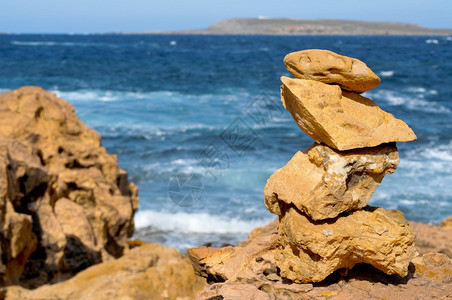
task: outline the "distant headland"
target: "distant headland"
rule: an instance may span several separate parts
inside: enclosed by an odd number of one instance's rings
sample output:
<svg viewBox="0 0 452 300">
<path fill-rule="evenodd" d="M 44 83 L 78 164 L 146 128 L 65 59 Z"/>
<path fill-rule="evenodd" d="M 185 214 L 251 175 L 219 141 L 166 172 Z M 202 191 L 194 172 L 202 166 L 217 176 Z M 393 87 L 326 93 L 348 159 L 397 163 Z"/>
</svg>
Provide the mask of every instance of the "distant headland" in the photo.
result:
<svg viewBox="0 0 452 300">
<path fill-rule="evenodd" d="M 375 22 L 344 20 L 306 20 L 282 18 L 278 19 L 270 18 L 234 18 L 222 20 L 204 29 L 167 32 L 163 31 L 143 32 L 147 34 L 202 34 L 225 35 L 393 35 L 400 36 L 430 35 L 443 36 L 452 35 L 452 29 L 440 29 L 426 28 L 415 24 L 391 22 Z"/>
</svg>

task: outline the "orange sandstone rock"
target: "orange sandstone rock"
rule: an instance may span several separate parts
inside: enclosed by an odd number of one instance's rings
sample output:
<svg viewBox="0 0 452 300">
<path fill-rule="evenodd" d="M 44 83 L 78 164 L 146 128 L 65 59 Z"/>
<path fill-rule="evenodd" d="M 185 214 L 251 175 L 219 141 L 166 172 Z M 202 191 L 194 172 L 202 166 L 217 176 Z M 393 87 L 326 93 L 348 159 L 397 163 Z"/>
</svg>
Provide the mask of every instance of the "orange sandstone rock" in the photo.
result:
<svg viewBox="0 0 452 300">
<path fill-rule="evenodd" d="M 322 144 L 315 144 L 304 151 L 297 152 L 291 160 L 282 168 L 276 171 L 268 180 L 264 190 L 265 203 L 270 212 L 279 215 L 283 214 L 282 208 L 286 204 L 293 204 L 302 212 L 314 220 L 320 220 L 337 217 L 340 213 L 365 207 L 376 189 L 386 175 L 394 172 L 399 162 L 398 152 L 395 145 L 384 145 L 373 148 L 358 149 L 340 152 Z"/>
<path fill-rule="evenodd" d="M 448 229 L 452 229 L 452 216 L 449 216 L 449 217 L 442 221 L 441 223 L 441 227 L 444 228 Z"/>
<path fill-rule="evenodd" d="M 416 139 L 415 135 L 405 122 L 395 118 L 392 114 L 385 112 L 378 107 L 373 100 L 361 96 L 355 93 L 347 92 L 342 92 L 339 86 L 329 85 L 319 82 L 310 80 L 294 79 L 286 77 L 281 77 L 282 84 L 281 93 L 283 105 L 289 111 L 300 128 L 309 136 L 319 143 L 323 142 L 329 146 L 338 150 L 346 150 L 369 147 L 374 147 L 384 143 L 410 141 Z"/>
<path fill-rule="evenodd" d="M 291 53 L 285 56 L 284 63 L 291 74 L 297 78 L 313 80 L 329 84 L 338 84 L 343 89 L 354 92 L 361 93 L 374 88 L 380 84 L 380 78 L 364 63 L 357 59 L 343 56 L 327 50 L 321 50 L 311 49 Z"/>
<path fill-rule="evenodd" d="M 366 207 L 365 209 L 351 212 L 335 219 L 322 222 L 314 222 L 302 214 L 294 208 L 289 208 L 280 220 L 278 235 L 278 250 L 276 256 L 276 263 L 281 272 L 281 276 L 298 283 L 319 282 L 338 269 L 351 269 L 355 264 L 364 263 L 371 265 L 387 274 L 396 274 L 403 277 L 407 275 L 409 263 L 416 255 L 416 250 L 414 245 L 415 233 L 409 226 L 402 213 L 395 210 L 389 211 L 382 208 Z"/>
<path fill-rule="evenodd" d="M 194 275 L 189 259 L 181 254 L 178 250 L 157 244 L 145 244 L 131 250 L 121 258 L 95 265 L 79 273 L 71 279 L 51 285 L 45 285 L 33 290 L 28 290 L 18 286 L 12 286 L 7 289 L 6 300 L 27 300 L 60 299 L 68 300 L 89 299 L 109 300 L 116 299 L 194 299 L 197 292 L 205 286 L 205 280 Z"/>
<path fill-rule="evenodd" d="M 233 247 L 231 246 L 222 248 L 204 247 L 194 248 L 186 250 L 191 260 L 196 274 L 214 282 L 230 280 L 232 281 L 240 279 L 248 279 L 252 280 L 259 277 L 271 276 L 270 274 L 276 275 L 277 271 L 274 258 L 276 249 L 276 244 L 277 232 L 272 223 L 270 230 L 266 229 L 263 233 L 252 239 L 247 243 Z"/>
<path fill-rule="evenodd" d="M 105 148 L 101 146 L 101 139 L 98 133 L 88 127 L 76 116 L 74 106 L 39 87 L 24 87 L 17 90 L 0 94 L 0 138 L 5 142 L 1 145 L 0 164 L 2 168 L 0 177 L 8 178 L 0 181 L 0 215 L 2 219 L 6 208 L 8 220 L 1 220 L 0 235 L 0 249 L 15 249 L 2 254 L 6 261 L 15 264 L 15 274 L 7 277 L 7 281 L 13 277 L 17 278 L 25 267 L 23 277 L 28 279 L 32 277 L 39 279 L 43 283 L 55 280 L 63 273 L 73 274 L 93 264 L 122 256 L 128 249 L 126 241 L 134 232 L 133 216 L 138 204 L 137 187 L 128 181 L 127 173 L 119 168 L 116 157 L 107 153 Z M 0 286 L 3 278 L 4 268 L 0 262 Z"/>
<path fill-rule="evenodd" d="M 393 275 L 387 275 L 369 265 L 359 264 L 347 272 L 338 271 L 319 284 L 314 285 L 310 283 L 296 283 L 280 277 L 277 273 L 266 271 L 267 275 L 262 277 L 262 273 L 257 272 L 253 278 L 239 276 L 236 280 L 220 280 L 216 283 L 208 284 L 198 295 L 197 299 L 241 299 L 245 297 L 252 299 L 316 299 L 328 297 L 335 299 L 411 299 L 414 294 L 420 299 L 447 298 L 452 290 L 452 261 L 439 253 L 431 253 L 414 258 L 408 269 L 409 274 L 405 277 L 401 277 Z M 278 227 L 278 219 L 265 226 L 252 231 L 248 240 L 244 241 L 239 245 L 247 245 L 260 236 L 275 232 Z M 434 226 L 430 226 L 432 231 L 421 230 L 416 238 L 416 246 L 418 246 L 418 237 L 425 234 L 424 239 L 429 242 L 433 249 L 439 249 L 444 246 L 440 244 L 439 236 L 430 234 L 435 230 L 448 230 Z M 272 262 L 272 268 L 276 268 L 276 263 L 272 259 L 267 257 L 265 261 L 255 256 L 263 265 Z M 416 225 L 428 225 L 411 222 L 410 225 L 416 229 Z M 228 264 L 226 257 L 221 260 Z M 265 268 L 260 268 L 256 270 L 265 270 Z M 212 276 L 210 281 L 215 281 Z"/>
<path fill-rule="evenodd" d="M 17 141 L 8 141 L 0 138 L 0 287 L 4 285 L 18 283 L 30 254 L 36 250 L 37 242 L 37 238 L 32 229 L 33 225 L 33 219 L 31 215 L 20 213 L 17 208 L 21 198 L 17 196 L 22 194 L 27 191 L 32 190 L 43 181 L 49 180 L 48 175 L 40 165 L 38 156 L 31 154 L 31 148 Z M 34 176 L 26 176 L 30 173 L 34 174 Z"/>
</svg>

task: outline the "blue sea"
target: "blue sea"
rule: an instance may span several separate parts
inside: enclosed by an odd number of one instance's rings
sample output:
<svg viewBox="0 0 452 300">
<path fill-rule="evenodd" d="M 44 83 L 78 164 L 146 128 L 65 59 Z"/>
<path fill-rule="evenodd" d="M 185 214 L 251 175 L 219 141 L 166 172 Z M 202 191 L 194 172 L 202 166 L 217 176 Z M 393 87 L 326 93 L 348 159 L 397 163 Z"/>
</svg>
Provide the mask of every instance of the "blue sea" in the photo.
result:
<svg viewBox="0 0 452 300">
<path fill-rule="evenodd" d="M 290 76 L 282 61 L 286 53 L 309 48 L 327 49 L 363 60 L 382 80 L 380 86 L 363 94 L 375 100 L 380 107 L 409 123 L 419 138 L 411 143 L 398 143 L 401 161 L 395 173 L 387 175 L 371 200 L 370 205 L 401 210 L 410 221 L 437 224 L 452 213 L 452 37 L 412 37 L 202 36 L 166 35 L 0 35 L 0 92 L 26 85 L 41 86 L 73 104 L 80 118 L 101 134 L 103 144 L 109 152 L 117 154 L 120 166 L 128 172 L 131 180 L 139 186 L 140 204 L 135 218 L 138 238 L 184 249 L 210 242 L 214 245 L 234 244 L 245 238 L 250 230 L 275 218 L 264 206 L 263 191 L 267 179 L 277 169 L 285 165 L 297 151 L 306 149 L 314 142 L 300 130 L 287 111 L 283 109 L 279 98 L 280 76 Z"/>
</svg>

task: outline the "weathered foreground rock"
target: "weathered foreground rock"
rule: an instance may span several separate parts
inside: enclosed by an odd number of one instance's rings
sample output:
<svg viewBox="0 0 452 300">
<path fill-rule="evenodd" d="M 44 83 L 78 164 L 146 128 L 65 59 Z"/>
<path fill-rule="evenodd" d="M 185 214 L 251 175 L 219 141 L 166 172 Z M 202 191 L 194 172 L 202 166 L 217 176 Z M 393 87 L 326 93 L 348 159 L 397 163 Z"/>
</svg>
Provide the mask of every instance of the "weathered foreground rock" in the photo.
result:
<svg viewBox="0 0 452 300">
<path fill-rule="evenodd" d="M 448 229 L 452 229 L 452 216 L 450 217 L 449 217 L 441 222 L 441 227 L 444 228 Z"/>
<path fill-rule="evenodd" d="M 410 141 L 416 139 L 415 134 L 404 121 L 395 118 L 392 114 L 385 112 L 378 107 L 374 101 L 351 92 L 342 92 L 339 86 L 329 85 L 316 81 L 290 78 L 282 76 L 281 80 L 283 84 L 281 88 L 281 93 L 283 105 L 292 115 L 298 125 L 304 132 L 318 143 L 322 142 L 333 148 L 340 150 L 346 150 L 358 148 L 374 147 L 384 143 Z"/>
<path fill-rule="evenodd" d="M 19 189 L 18 183 L 10 180 L 15 177 L 12 174 L 23 172 L 18 165 L 22 157 L 29 155 L 29 149 L 20 143 L 0 139 L 0 286 L 18 281 L 23 271 L 26 261 L 32 252 L 36 250 L 37 240 L 36 236 L 32 231 L 32 217 L 15 211 L 13 205 L 9 199 L 11 194 L 14 195 Z M 36 156 L 35 160 L 30 162 L 29 166 L 36 174 L 43 170 L 39 165 L 39 161 Z"/>
<path fill-rule="evenodd" d="M 309 216 L 314 220 L 320 220 L 337 217 L 340 213 L 365 207 L 376 189 L 386 175 L 394 172 L 399 162 L 398 152 L 395 145 L 384 145 L 378 147 L 345 151 L 341 152 L 320 144 L 315 144 L 306 150 L 298 152 L 284 167 L 276 171 L 268 180 L 264 190 L 266 207 L 273 213 L 281 216 L 281 204 L 293 204 L 301 211 Z"/>
<path fill-rule="evenodd" d="M 260 254 L 253 257 L 254 261 L 248 257 L 246 261 L 253 262 L 256 273 L 254 279 L 248 276 L 237 276 L 235 280 L 229 280 L 208 285 L 203 291 L 198 294 L 200 299 L 241 299 L 391 299 L 412 299 L 414 294 L 418 299 L 446 299 L 451 296 L 452 286 L 452 260 L 443 254 L 437 253 L 430 253 L 423 256 L 414 258 L 408 270 L 408 275 L 404 278 L 394 275 L 387 275 L 368 265 L 359 264 L 347 272 L 336 272 L 328 277 L 324 282 L 316 284 L 307 283 L 303 284 L 294 283 L 278 276 L 278 272 L 272 272 L 276 267 L 275 259 L 268 255 L 262 260 L 262 253 L 253 246 L 254 252 Z M 276 220 L 263 228 L 257 228 L 250 234 L 250 238 L 230 253 L 246 252 L 247 247 L 256 239 L 271 235 L 276 236 L 278 221 Z M 432 248 L 440 248 L 444 245 L 437 245 L 439 236 L 432 236 L 432 232 L 440 227 L 410 222 L 412 228 L 417 228 L 417 225 L 429 227 L 430 231 L 421 230 L 416 239 L 417 244 L 419 238 L 428 241 Z M 231 268 L 226 256 L 220 259 Z M 261 244 L 262 250 L 268 249 L 268 245 Z M 210 266 L 221 266 L 211 261 Z M 256 268 L 259 262 L 263 264 L 261 268 Z M 212 267 L 210 271 L 216 271 L 218 267 Z M 449 243 L 452 239 L 452 235 L 448 235 Z M 239 261 L 241 267 L 243 261 Z M 210 280 L 215 281 L 212 276 Z"/>
<path fill-rule="evenodd" d="M 25 87 L 14 91 L 0 94 L 0 137 L 3 141 L 0 146 L 1 157 L 0 186 L 0 215 L 7 218 L 1 222 L 0 243 L 1 254 L 0 279 L 6 277 L 5 283 L 17 282 L 25 265 L 23 277 L 27 279 L 34 277 L 38 279 L 37 285 L 53 280 L 62 273 L 73 274 L 95 263 L 121 256 L 127 248 L 125 243 L 134 231 L 133 215 L 138 205 L 137 187 L 127 181 L 127 173 L 118 167 L 116 156 L 108 154 L 100 142 L 100 136 L 81 122 L 77 117 L 72 106 L 65 101 L 37 87 Z M 12 275 L 10 269 L 16 270 Z"/>
<path fill-rule="evenodd" d="M 291 53 L 285 56 L 284 63 L 291 74 L 296 78 L 312 80 L 318 81 L 329 84 L 338 84 L 345 90 L 362 93 L 378 86 L 380 82 L 380 78 L 363 62 L 357 59 L 343 56 L 327 50 L 310 49 Z"/>
<path fill-rule="evenodd" d="M 263 233 L 252 239 L 247 242 L 244 242 L 235 247 L 230 246 L 222 248 L 204 247 L 194 248 L 186 250 L 192 262 L 195 273 L 199 276 L 205 277 L 208 281 L 215 282 L 242 280 L 248 280 L 253 281 L 268 276 L 273 279 L 277 272 L 274 259 L 276 249 L 277 229 L 277 219 L 263 229 Z"/>
<path fill-rule="evenodd" d="M 173 248 L 168 248 L 158 244 L 145 244 L 135 248 L 119 259 L 99 264 L 86 269 L 67 281 L 52 285 L 46 285 L 34 290 L 27 290 L 17 286 L 9 287 L 6 296 L 6 300 L 32 300 L 53 299 L 68 300 L 93 299 L 194 299 L 197 292 L 205 286 L 205 281 L 194 274 L 189 259 Z"/>
<path fill-rule="evenodd" d="M 356 263 L 366 263 L 371 265 L 387 274 L 396 274 L 400 276 L 406 276 L 408 272 L 408 265 L 416 253 L 414 245 L 415 234 L 409 226 L 402 213 L 396 210 L 390 211 L 380 208 L 367 207 L 362 210 L 350 212 L 349 214 L 327 222 L 313 222 L 291 206 L 280 220 L 278 240 L 279 250 L 276 255 L 276 262 L 281 271 L 281 276 L 296 282 L 320 282 L 335 271 L 342 268 L 351 269 Z"/>
</svg>

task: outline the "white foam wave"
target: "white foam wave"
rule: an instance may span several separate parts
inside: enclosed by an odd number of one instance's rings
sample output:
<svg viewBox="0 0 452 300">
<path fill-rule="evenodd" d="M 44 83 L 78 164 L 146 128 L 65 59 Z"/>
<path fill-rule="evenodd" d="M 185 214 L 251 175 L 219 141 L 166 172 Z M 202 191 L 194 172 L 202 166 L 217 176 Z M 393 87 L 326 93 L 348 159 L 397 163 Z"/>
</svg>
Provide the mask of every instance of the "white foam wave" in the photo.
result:
<svg viewBox="0 0 452 300">
<path fill-rule="evenodd" d="M 426 149 L 424 153 L 424 156 L 431 159 L 439 159 L 439 160 L 452 162 L 452 153 L 451 149 L 445 149 L 442 147 L 435 149 Z"/>
<path fill-rule="evenodd" d="M 140 100 L 147 99 L 151 97 L 165 96 L 168 97 L 172 95 L 172 92 L 167 91 L 151 92 L 147 93 L 133 92 L 118 91 L 102 90 L 89 90 L 67 91 L 52 90 L 57 96 L 70 101 L 110 101 L 133 100 Z"/>
<path fill-rule="evenodd" d="M 257 226 L 262 226 L 269 222 L 272 219 L 246 220 L 242 220 L 238 218 L 227 218 L 223 216 L 213 215 L 205 213 L 192 213 L 194 214 L 180 212 L 176 213 L 165 212 L 161 212 L 150 210 L 146 210 L 142 211 L 138 211 L 135 216 L 135 224 L 138 229 L 149 227 L 159 230 L 166 231 L 172 231 L 186 233 L 216 233 L 220 234 L 225 233 L 247 233 Z"/>
<path fill-rule="evenodd" d="M 198 161 L 194 159 L 177 159 L 173 161 L 172 160 L 171 164 L 174 165 L 184 166 L 191 165 L 198 163 Z"/>
<path fill-rule="evenodd" d="M 183 103 L 187 105 L 193 103 L 197 105 L 199 104 L 212 102 L 212 99 L 216 99 L 221 98 L 221 103 L 226 104 L 239 101 L 243 103 L 243 99 L 253 99 L 254 96 L 249 92 L 241 90 L 225 91 L 220 90 L 216 93 L 210 93 L 198 95 L 180 93 L 180 92 L 166 90 L 139 92 L 122 91 L 108 90 L 90 90 L 60 91 L 57 87 L 50 90 L 52 92 L 56 94 L 57 96 L 70 101 L 108 101 L 141 100 L 158 100 L 167 99 L 174 103 Z"/>
<path fill-rule="evenodd" d="M 424 161 L 429 160 L 448 162 L 452 162 L 452 140 L 449 144 L 435 145 L 431 144 L 420 149 L 413 149 L 410 153 L 408 151 L 409 157 Z"/>
<path fill-rule="evenodd" d="M 223 129 L 223 127 L 203 124 L 166 124 L 167 126 L 160 124 L 156 126 L 146 123 L 119 123 L 112 126 L 111 125 L 105 126 L 97 126 L 95 129 L 102 133 L 102 136 L 111 138 L 120 137 L 126 135 L 131 135 L 143 137 L 144 139 L 151 140 L 156 139 L 164 140 L 168 136 L 183 134 L 189 131 L 211 131 Z M 199 135 L 202 133 L 192 133 L 191 137 L 197 134 Z"/>
<path fill-rule="evenodd" d="M 421 87 L 409 87 L 405 89 L 407 92 L 419 94 L 430 95 L 436 95 L 439 93 L 435 90 L 431 90 Z"/>
<path fill-rule="evenodd" d="M 200 176 L 206 176 L 206 168 L 202 165 L 198 159 L 177 159 L 170 161 L 162 161 L 157 163 L 145 164 L 139 165 L 145 173 L 151 173 L 162 174 L 164 173 L 173 175 L 177 174 L 178 175 L 191 175 L 196 174 Z"/>
<path fill-rule="evenodd" d="M 418 204 L 418 201 L 405 199 L 402 199 L 398 201 L 401 204 L 406 205 L 410 205 L 408 206 Z"/>
<path fill-rule="evenodd" d="M 375 100 L 379 101 L 379 100 L 388 102 L 391 106 L 398 106 L 402 105 L 412 110 L 418 110 L 426 112 L 439 113 L 450 113 L 451 111 L 448 107 L 444 106 L 437 102 L 424 99 L 427 96 L 436 95 L 438 94 L 436 90 L 428 90 L 424 88 L 420 87 L 411 87 L 404 90 L 408 93 L 404 93 L 388 90 L 370 91 L 365 93 L 365 95 Z"/>
<path fill-rule="evenodd" d="M 180 174 L 189 175 L 196 174 L 201 175 L 205 174 L 206 170 L 200 163 L 197 159 L 177 159 L 173 161 L 171 161 L 168 166 L 168 164 L 163 164 L 159 165 L 160 168 L 164 168 L 167 172 L 174 174 Z"/>
<path fill-rule="evenodd" d="M 85 47 L 104 45 L 112 46 L 111 44 L 91 43 L 70 42 L 66 42 L 46 41 L 14 41 L 16 40 L 12 41 L 11 42 L 12 45 L 21 46 L 59 46 L 74 47 L 78 46 Z"/>
<path fill-rule="evenodd" d="M 425 43 L 430 44 L 437 44 L 440 42 L 436 39 L 427 39 L 425 42 Z"/>
<path fill-rule="evenodd" d="M 392 77 L 394 75 L 394 71 L 390 70 L 391 71 L 382 71 L 378 74 L 380 74 L 380 76 L 385 77 Z"/>
<path fill-rule="evenodd" d="M 427 188 L 428 192 L 442 193 L 441 191 L 446 190 L 449 194 L 451 191 L 451 186 L 446 182 L 452 182 L 452 175 L 449 171 L 452 167 L 452 142 L 448 144 L 437 145 L 433 144 L 427 145 L 407 151 L 401 161 L 399 166 L 400 172 L 411 178 L 413 180 L 425 180 L 421 185 L 416 187 L 418 190 Z M 434 190 L 428 190 L 428 186 L 435 186 Z M 436 177 L 436 181 L 432 179 Z"/>
</svg>

